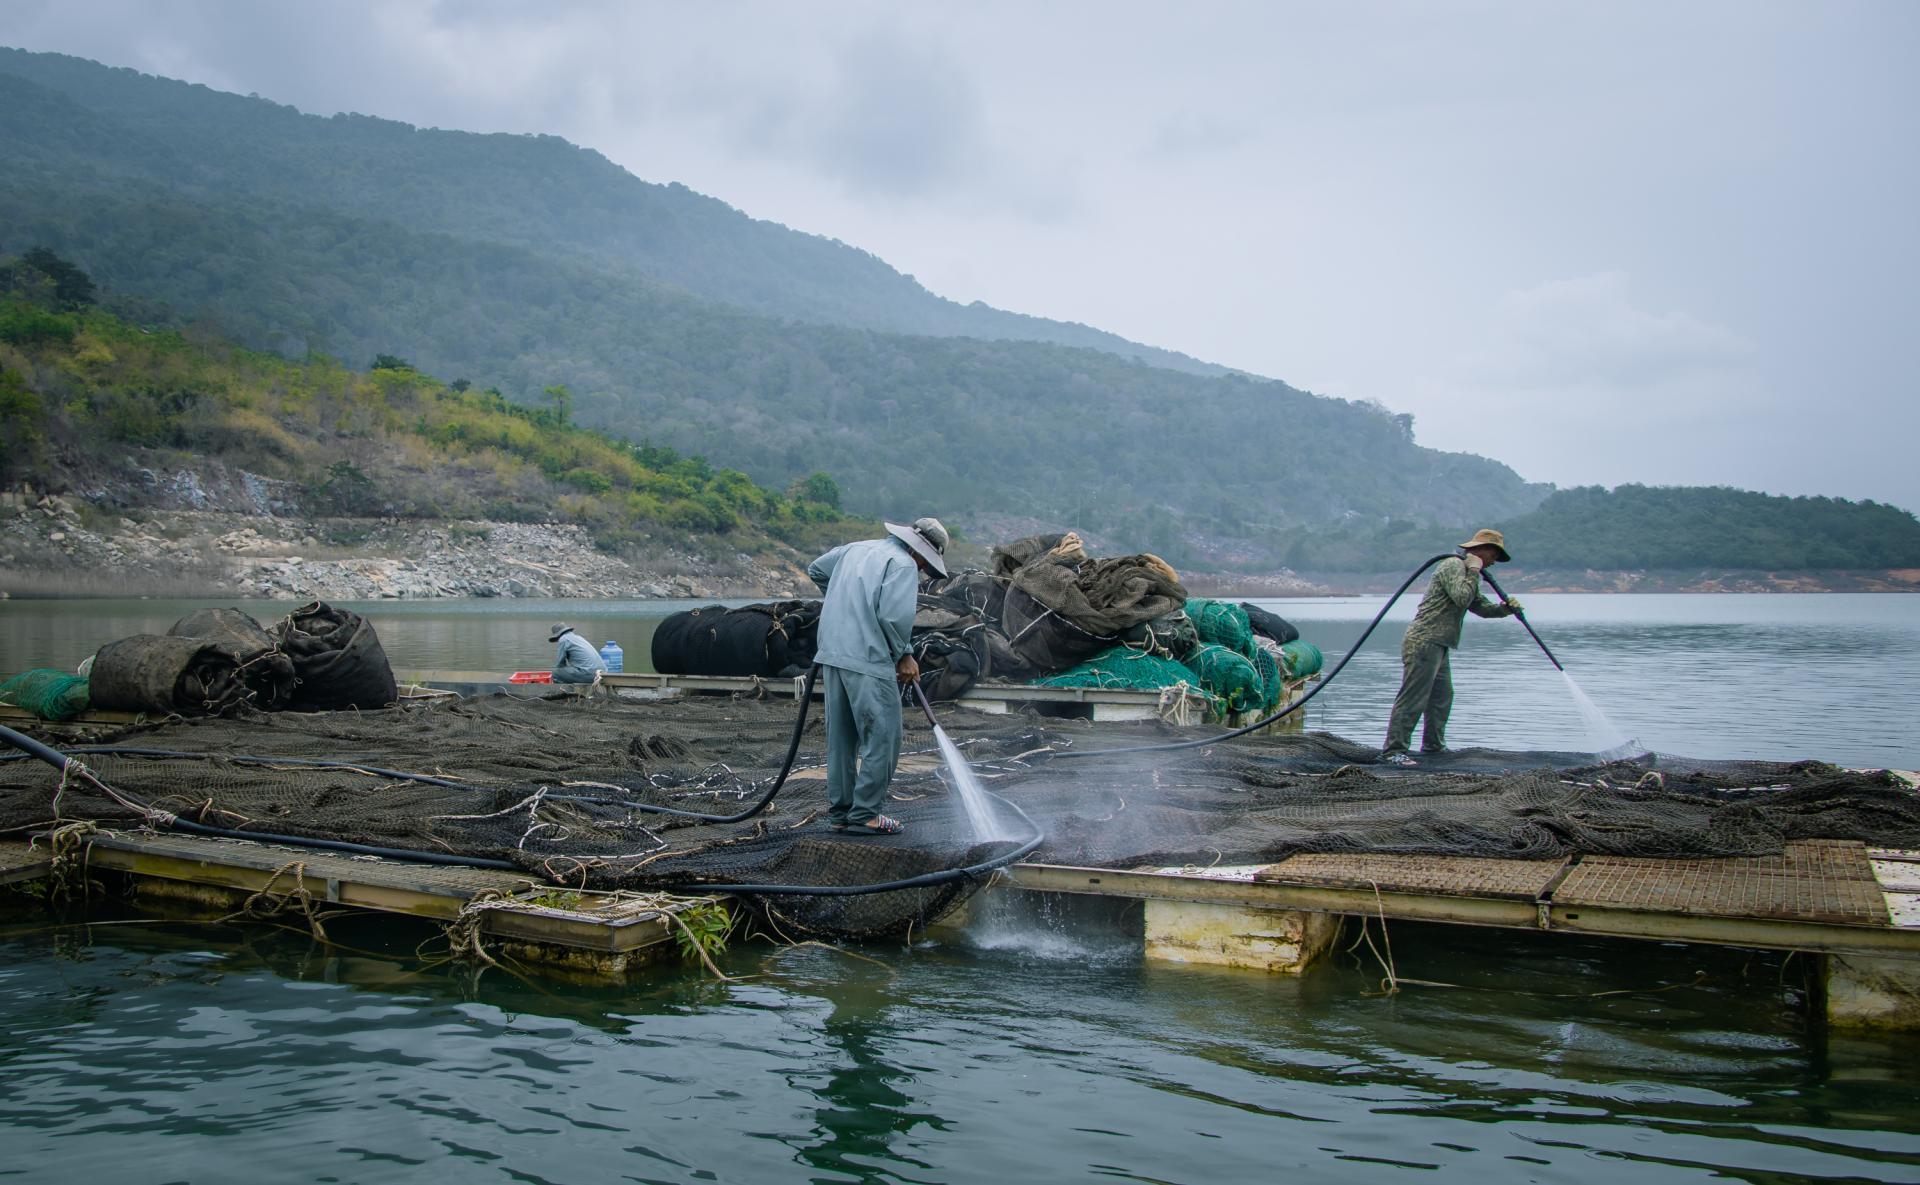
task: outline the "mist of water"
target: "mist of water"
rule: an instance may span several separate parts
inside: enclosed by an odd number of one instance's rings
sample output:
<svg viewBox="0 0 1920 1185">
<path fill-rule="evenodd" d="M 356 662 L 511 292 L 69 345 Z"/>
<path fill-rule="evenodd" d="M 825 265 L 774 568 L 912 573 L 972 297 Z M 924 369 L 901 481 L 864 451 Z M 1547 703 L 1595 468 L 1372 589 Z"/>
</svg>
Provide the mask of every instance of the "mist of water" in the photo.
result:
<svg viewBox="0 0 1920 1185">
<path fill-rule="evenodd" d="M 1643 749 L 1636 740 L 1627 736 L 1588 695 L 1569 672 L 1562 669 L 1560 674 L 1585 728 L 1589 750 L 1608 759 L 1640 753 Z"/>
<path fill-rule="evenodd" d="M 980 842 L 1003 838 L 1003 829 L 989 799 L 966 759 L 942 727 L 936 724 L 933 729 L 934 737 L 947 768 L 947 772 L 964 808 L 974 838 Z"/>
</svg>

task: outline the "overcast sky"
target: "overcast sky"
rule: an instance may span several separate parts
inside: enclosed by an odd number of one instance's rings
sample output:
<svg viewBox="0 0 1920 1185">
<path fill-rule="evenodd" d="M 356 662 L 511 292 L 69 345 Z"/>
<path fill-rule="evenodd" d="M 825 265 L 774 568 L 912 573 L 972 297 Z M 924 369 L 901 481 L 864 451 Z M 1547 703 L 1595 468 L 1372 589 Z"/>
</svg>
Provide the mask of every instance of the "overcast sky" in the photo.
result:
<svg viewBox="0 0 1920 1185">
<path fill-rule="evenodd" d="M 0 44 L 69 53 L 289 103 L 309 112 L 357 111 L 436 127 L 553 133 L 598 150 L 646 180 L 681 182 L 761 217 L 868 248 L 942 295 L 1093 325 L 1305 387 L 1413 413 L 1422 444 L 1480 452 L 1554 483 L 1723 483 L 1778 492 L 1870 497 L 1920 509 L 1915 341 L 1920 335 L 1920 2 L 1145 4 L 698 4 L 335 1 L 323 4 L 9 0 L 0 9 Z"/>
</svg>

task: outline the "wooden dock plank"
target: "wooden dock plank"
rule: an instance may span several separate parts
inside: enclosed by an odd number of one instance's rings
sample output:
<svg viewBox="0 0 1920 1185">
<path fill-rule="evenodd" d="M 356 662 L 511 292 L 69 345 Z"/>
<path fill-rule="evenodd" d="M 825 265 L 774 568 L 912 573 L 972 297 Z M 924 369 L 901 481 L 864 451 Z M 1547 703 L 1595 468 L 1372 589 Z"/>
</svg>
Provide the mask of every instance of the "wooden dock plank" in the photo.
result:
<svg viewBox="0 0 1920 1185">
<path fill-rule="evenodd" d="M 1568 859 L 1534 860 L 1489 859 L 1385 853 L 1304 853 L 1261 870 L 1254 879 L 1262 882 L 1329 885 L 1358 889 L 1380 888 L 1384 892 L 1404 892 L 1514 899 L 1533 902 L 1541 898 L 1569 863 Z"/>
<path fill-rule="evenodd" d="M 520 896 L 523 900 L 485 912 L 481 928 L 487 933 L 603 953 L 627 953 L 669 940 L 672 932 L 657 900 L 634 895 L 582 892 L 542 883 L 529 875 L 500 870 L 422 864 L 238 840 L 165 834 L 105 833 L 93 836 L 89 858 L 92 865 L 133 874 L 256 893 L 273 881 L 276 893 L 302 886 L 325 902 L 442 921 L 458 917 L 475 896 L 487 891 Z M 565 899 L 567 906 L 541 904 L 527 897 Z M 675 898 L 668 909 L 682 908 L 695 899 Z"/>
<path fill-rule="evenodd" d="M 1682 915 L 1707 915 L 1730 918 L 1799 920 L 1845 925 L 1888 925 L 1887 908 L 1864 845 L 1855 842 L 1817 841 L 1789 844 L 1779 857 L 1685 860 L 1584 856 L 1554 893 L 1554 905 L 1568 908 L 1591 907 Z"/>
<path fill-rule="evenodd" d="M 0 842 L 0 884 L 36 879 L 47 874 L 51 868 L 51 854 L 44 843 L 36 848 L 23 841 Z"/>
</svg>

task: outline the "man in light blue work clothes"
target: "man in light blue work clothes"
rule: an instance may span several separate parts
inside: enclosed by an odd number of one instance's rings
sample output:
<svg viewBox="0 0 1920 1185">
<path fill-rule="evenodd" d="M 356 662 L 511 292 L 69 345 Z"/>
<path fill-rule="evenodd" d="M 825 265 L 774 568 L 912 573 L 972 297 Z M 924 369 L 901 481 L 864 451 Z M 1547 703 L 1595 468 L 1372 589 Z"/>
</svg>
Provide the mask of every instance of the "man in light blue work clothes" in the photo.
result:
<svg viewBox="0 0 1920 1185">
<path fill-rule="evenodd" d="M 889 538 L 854 542 L 835 548 L 809 564 L 808 575 L 824 592 L 815 663 L 824 668 L 829 822 L 837 830 L 849 833 L 898 834 L 903 824 L 881 812 L 898 760 L 902 731 L 902 685 L 917 679 L 920 672 L 911 651 L 911 634 L 922 573 L 944 576 L 948 531 L 934 518 L 921 518 L 910 527 L 886 523 Z"/>
<path fill-rule="evenodd" d="M 555 663 L 552 673 L 553 682 L 576 684 L 593 683 L 597 674 L 607 669 L 605 662 L 591 644 L 564 623 L 555 623 L 549 641 L 558 643 Z"/>
</svg>

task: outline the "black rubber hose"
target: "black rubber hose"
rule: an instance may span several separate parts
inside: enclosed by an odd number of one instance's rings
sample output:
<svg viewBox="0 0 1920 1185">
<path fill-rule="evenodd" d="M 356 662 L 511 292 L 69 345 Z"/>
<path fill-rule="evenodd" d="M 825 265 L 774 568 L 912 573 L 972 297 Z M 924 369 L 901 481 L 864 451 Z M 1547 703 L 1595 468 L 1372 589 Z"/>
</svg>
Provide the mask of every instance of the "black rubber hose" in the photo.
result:
<svg viewBox="0 0 1920 1185">
<path fill-rule="evenodd" d="M 1513 614 L 1520 622 L 1553 665 L 1564 673 L 1564 667 L 1527 620 L 1524 612 L 1516 607 Z M 1490 571 L 1483 570 L 1482 577 L 1500 598 L 1502 602 L 1511 605 L 1511 600 L 1495 581 Z"/>
<path fill-rule="evenodd" d="M 1390 609 L 1421 575 L 1439 562 L 1453 557 L 1453 553 L 1443 553 L 1431 557 L 1414 570 L 1388 599 L 1351 648 L 1322 680 L 1296 702 L 1256 722 L 1210 737 L 1191 740 L 1121 748 L 1090 750 L 1060 750 L 1052 753 L 1051 758 L 1094 757 L 1149 752 L 1174 751 L 1208 746 L 1236 738 L 1266 727 L 1303 707 L 1329 685 L 1359 651 Z"/>
</svg>

